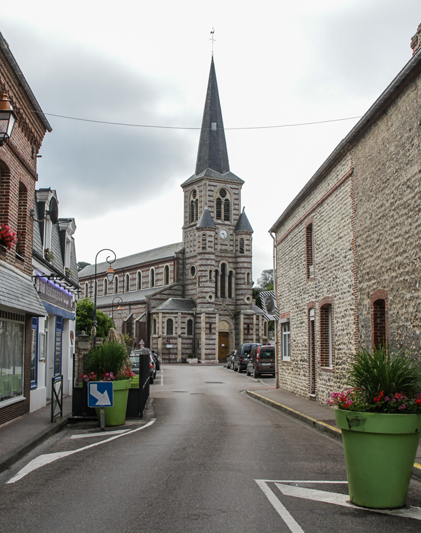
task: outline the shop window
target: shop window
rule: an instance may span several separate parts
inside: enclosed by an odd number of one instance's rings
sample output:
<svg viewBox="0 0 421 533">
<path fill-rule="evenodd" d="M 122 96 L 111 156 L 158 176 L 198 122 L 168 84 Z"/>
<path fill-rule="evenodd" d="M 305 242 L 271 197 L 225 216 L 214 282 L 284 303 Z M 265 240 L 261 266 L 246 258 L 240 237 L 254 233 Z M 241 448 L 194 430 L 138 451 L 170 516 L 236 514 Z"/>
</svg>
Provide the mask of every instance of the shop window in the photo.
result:
<svg viewBox="0 0 421 533">
<path fill-rule="evenodd" d="M 23 396 L 23 379 L 24 357 L 24 316 L 12 314 L 15 320 L 3 318 L 3 317 L 12 318 L 10 313 L 0 311 L 0 403 L 18 397 Z"/>
<path fill-rule="evenodd" d="M 32 317 L 32 326 L 31 349 L 31 356 L 30 373 L 31 389 L 37 388 L 37 371 L 38 367 L 37 363 L 38 359 L 38 323 L 39 319 L 36 317 Z"/>
</svg>

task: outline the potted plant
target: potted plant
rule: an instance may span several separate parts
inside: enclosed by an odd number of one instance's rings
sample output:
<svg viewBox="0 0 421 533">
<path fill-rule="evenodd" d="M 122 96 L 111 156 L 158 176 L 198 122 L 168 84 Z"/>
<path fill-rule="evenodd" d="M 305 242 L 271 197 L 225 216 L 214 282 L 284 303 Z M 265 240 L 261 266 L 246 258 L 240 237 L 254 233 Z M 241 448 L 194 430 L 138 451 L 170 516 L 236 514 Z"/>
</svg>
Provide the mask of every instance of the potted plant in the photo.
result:
<svg viewBox="0 0 421 533">
<path fill-rule="evenodd" d="M 82 379 L 87 382 L 92 381 L 113 381 L 114 397 L 114 406 L 105 408 L 105 426 L 111 426 L 121 425 L 125 423 L 128 395 L 131 384 L 131 378 L 135 376 L 128 366 L 128 359 L 126 347 L 117 341 L 112 341 L 96 347 L 87 354 L 85 362 L 85 369 Z M 97 414 L 99 417 L 99 409 L 97 409 Z"/>
<path fill-rule="evenodd" d="M 350 388 L 332 394 L 329 404 L 335 406 L 335 420 L 342 433 L 350 499 L 354 504 L 371 508 L 398 508 L 404 506 L 421 432 L 421 362 L 412 352 L 404 351 L 391 352 L 385 346 L 378 349 L 374 348 L 370 354 L 365 348 L 355 355 L 350 367 L 348 382 Z"/>
<path fill-rule="evenodd" d="M 3 248 L 4 249 L 10 250 L 17 242 L 17 236 L 16 232 L 13 231 L 9 225 L 0 223 L 0 244 Z"/>
<path fill-rule="evenodd" d="M 47 247 L 44 251 L 44 257 L 48 262 L 52 262 L 53 261 L 55 257 L 53 252 L 48 248 Z"/>
</svg>

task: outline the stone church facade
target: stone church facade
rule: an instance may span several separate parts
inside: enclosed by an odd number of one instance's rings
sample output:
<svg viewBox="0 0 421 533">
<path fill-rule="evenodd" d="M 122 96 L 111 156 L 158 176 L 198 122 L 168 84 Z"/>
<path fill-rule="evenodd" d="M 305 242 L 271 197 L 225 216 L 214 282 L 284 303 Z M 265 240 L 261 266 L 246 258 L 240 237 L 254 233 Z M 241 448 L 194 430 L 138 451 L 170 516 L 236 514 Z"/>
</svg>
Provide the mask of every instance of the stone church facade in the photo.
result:
<svg viewBox="0 0 421 533">
<path fill-rule="evenodd" d="M 118 259 L 112 264 L 115 274 L 113 283 L 107 282 L 105 274 L 109 265 L 105 262 L 97 265 L 97 308 L 113 317 L 117 329 L 129 334 L 138 346 L 142 344 L 158 351 L 166 362 L 181 362 L 191 355 L 203 361 L 222 361 L 240 343 L 265 341 L 266 325 L 262 311 L 255 304 L 252 298 L 252 238 L 253 230 L 241 205 L 241 191 L 244 181 L 230 171 L 214 63 L 212 57 L 195 173 L 181 185 L 184 195 L 183 241 Z M 94 298 L 95 266 L 90 264 L 78 274 L 84 297 Z"/>
</svg>

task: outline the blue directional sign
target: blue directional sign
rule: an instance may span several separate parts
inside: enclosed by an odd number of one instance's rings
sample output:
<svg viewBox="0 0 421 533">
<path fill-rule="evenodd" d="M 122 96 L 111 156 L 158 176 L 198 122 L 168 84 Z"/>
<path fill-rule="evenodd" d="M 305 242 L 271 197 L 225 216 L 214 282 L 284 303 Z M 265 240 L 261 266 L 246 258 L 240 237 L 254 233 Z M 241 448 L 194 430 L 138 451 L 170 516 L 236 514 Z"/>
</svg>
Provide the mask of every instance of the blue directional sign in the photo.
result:
<svg viewBox="0 0 421 533">
<path fill-rule="evenodd" d="M 95 407 L 100 408 L 113 406 L 113 382 L 88 382 L 88 407 Z"/>
</svg>

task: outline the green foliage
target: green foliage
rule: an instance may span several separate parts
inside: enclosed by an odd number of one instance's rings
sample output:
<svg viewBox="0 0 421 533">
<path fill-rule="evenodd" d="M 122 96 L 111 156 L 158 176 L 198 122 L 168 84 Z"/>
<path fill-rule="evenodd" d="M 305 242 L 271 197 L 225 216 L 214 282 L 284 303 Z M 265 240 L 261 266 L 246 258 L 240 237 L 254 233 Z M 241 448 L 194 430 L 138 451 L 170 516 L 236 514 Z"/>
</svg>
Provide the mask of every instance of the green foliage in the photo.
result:
<svg viewBox="0 0 421 533">
<path fill-rule="evenodd" d="M 100 345 L 92 349 L 87 355 L 85 361 L 85 370 L 88 374 L 92 372 L 96 374 L 98 380 L 102 380 L 105 373 L 113 374 L 116 377 L 122 373 L 127 365 L 127 351 L 124 345 L 115 341 L 111 341 L 111 342 Z"/>
<path fill-rule="evenodd" d="M 263 270 L 257 281 L 257 283 L 258 287 L 262 290 L 273 290 L 274 285 L 273 274 L 273 269 L 268 269 L 270 270 Z"/>
<path fill-rule="evenodd" d="M 81 261 L 77 263 L 77 268 L 78 272 L 80 271 L 87 266 L 91 264 L 86 262 Z"/>
<path fill-rule="evenodd" d="M 373 347 L 371 355 L 367 350 L 363 348 L 355 355 L 354 360 L 351 364 L 351 368 L 348 379 L 348 385 L 361 391 L 367 402 L 370 402 L 382 392 L 389 397 L 397 393 L 403 394 L 407 396 L 413 396 L 421 391 L 421 364 L 419 359 L 415 357 L 413 353 L 404 351 L 400 351 L 389 353 L 386 347 L 377 348 Z"/>
<path fill-rule="evenodd" d="M 337 407 L 351 411 L 405 414 L 421 414 L 421 361 L 414 353 L 403 350 L 389 352 L 385 346 L 379 349 L 373 348 L 371 355 L 365 348 L 354 356 L 354 360 L 351 364 L 348 380 L 348 384 L 352 388 L 337 392 L 333 392 L 328 403 Z"/>
<path fill-rule="evenodd" d="M 133 340 L 127 333 L 123 335 L 124 341 L 128 356 L 132 352 L 133 346 Z"/>
<path fill-rule="evenodd" d="M 76 331 L 85 331 L 86 334 L 90 335 L 91 329 L 93 325 L 93 321 L 94 303 L 88 298 L 78 301 L 76 311 Z M 97 337 L 106 338 L 110 329 L 113 325 L 111 318 L 97 309 Z"/>
</svg>

